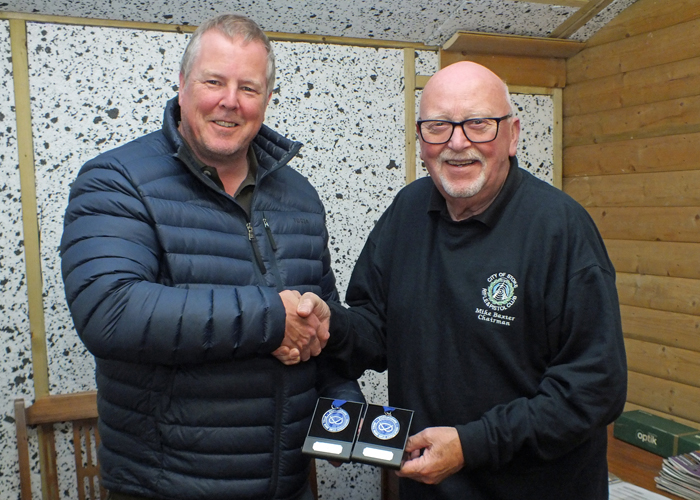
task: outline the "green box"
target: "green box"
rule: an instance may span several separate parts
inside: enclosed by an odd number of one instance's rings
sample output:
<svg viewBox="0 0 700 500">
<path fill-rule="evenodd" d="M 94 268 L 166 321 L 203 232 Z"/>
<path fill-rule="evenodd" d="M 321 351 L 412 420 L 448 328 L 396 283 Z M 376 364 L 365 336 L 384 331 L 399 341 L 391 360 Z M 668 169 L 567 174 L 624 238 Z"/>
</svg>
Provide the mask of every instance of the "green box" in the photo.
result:
<svg viewBox="0 0 700 500">
<path fill-rule="evenodd" d="M 613 434 L 617 438 L 663 457 L 673 456 L 679 454 L 679 438 L 699 434 L 700 430 L 639 410 L 625 412 L 615 421 Z"/>
<path fill-rule="evenodd" d="M 678 446 L 678 454 L 683 454 L 692 452 L 700 450 L 700 433 L 696 433 L 679 437 Z"/>
</svg>

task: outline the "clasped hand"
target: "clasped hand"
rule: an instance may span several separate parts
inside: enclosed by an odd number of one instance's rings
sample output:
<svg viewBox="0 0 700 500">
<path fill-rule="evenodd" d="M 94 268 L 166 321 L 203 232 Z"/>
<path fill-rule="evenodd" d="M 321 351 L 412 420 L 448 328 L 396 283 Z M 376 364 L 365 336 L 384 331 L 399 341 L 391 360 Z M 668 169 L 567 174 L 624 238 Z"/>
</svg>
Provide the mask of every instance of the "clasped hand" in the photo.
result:
<svg viewBox="0 0 700 500">
<path fill-rule="evenodd" d="M 298 291 L 286 290 L 279 293 L 286 311 L 285 335 L 280 347 L 272 353 L 278 360 L 287 365 L 292 365 L 304 361 L 308 361 L 310 357 L 319 355 L 329 339 L 330 310 L 323 300 L 313 293 L 306 293 L 302 296 Z"/>
</svg>

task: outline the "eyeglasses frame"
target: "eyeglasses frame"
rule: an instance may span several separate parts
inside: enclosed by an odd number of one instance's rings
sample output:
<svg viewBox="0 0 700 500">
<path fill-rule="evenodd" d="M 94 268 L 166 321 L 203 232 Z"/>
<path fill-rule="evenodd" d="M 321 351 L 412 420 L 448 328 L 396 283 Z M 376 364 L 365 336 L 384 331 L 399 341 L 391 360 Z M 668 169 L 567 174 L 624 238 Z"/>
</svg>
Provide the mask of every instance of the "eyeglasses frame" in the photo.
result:
<svg viewBox="0 0 700 500">
<path fill-rule="evenodd" d="M 455 130 L 456 126 L 460 126 L 462 129 L 465 136 L 470 143 L 479 144 L 493 142 L 497 138 L 500 128 L 500 122 L 514 116 L 510 113 L 501 117 L 478 117 L 467 119 L 461 122 L 453 122 L 446 120 L 428 119 L 430 120 L 419 120 L 416 122 L 419 135 L 425 143 L 435 145 L 445 144 L 449 142 Z M 468 137 L 467 132 L 464 128 L 464 124 L 471 121 L 475 121 L 476 120 L 492 120 L 496 121 L 496 132 L 493 139 L 485 141 L 476 141 L 472 140 Z M 438 121 L 451 124 L 452 126 L 452 130 L 449 137 L 444 142 L 428 142 L 423 136 L 421 126 L 422 122 Z"/>
</svg>

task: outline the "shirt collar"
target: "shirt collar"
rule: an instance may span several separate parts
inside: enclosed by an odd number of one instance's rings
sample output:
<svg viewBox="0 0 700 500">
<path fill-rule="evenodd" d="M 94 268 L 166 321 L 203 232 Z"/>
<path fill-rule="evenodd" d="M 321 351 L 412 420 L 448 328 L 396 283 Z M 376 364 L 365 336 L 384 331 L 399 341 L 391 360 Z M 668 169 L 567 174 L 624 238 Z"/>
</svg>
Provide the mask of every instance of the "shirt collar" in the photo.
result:
<svg viewBox="0 0 700 500">
<path fill-rule="evenodd" d="M 224 186 L 220 179 L 216 168 L 208 166 L 199 160 L 194 153 L 187 142 L 181 136 L 182 140 L 181 144 L 177 149 L 176 157 L 185 163 L 194 167 L 199 171 L 207 178 L 211 180 L 219 189 L 224 190 Z M 234 195 L 234 198 L 245 188 L 249 186 L 255 186 L 258 167 L 258 162 L 251 144 L 247 151 L 247 157 L 248 169 L 246 177 L 241 183 Z"/>
<path fill-rule="evenodd" d="M 489 227 L 495 226 L 523 178 L 522 172 L 518 167 L 517 157 L 510 157 L 509 171 L 505 181 L 501 190 L 494 200 L 485 211 L 467 219 L 464 221 L 478 221 Z M 433 185 L 428 206 L 428 212 L 439 212 L 441 216 L 449 220 L 452 220 L 447 209 L 446 202 L 444 198 L 437 188 Z"/>
</svg>

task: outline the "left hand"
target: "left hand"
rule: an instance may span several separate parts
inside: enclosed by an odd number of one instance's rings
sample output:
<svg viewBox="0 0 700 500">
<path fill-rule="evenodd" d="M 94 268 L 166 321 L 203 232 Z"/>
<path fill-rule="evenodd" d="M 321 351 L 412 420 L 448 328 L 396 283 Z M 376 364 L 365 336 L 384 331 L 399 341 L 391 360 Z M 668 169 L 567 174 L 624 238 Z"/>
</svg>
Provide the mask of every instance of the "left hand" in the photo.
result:
<svg viewBox="0 0 700 500">
<path fill-rule="evenodd" d="M 464 461 L 462 447 L 457 430 L 453 427 L 430 427 L 408 438 L 406 448 L 409 458 L 402 464 L 401 469 L 397 472 L 398 476 L 411 479 L 428 484 L 437 484 L 458 471 L 463 467 Z"/>
</svg>

